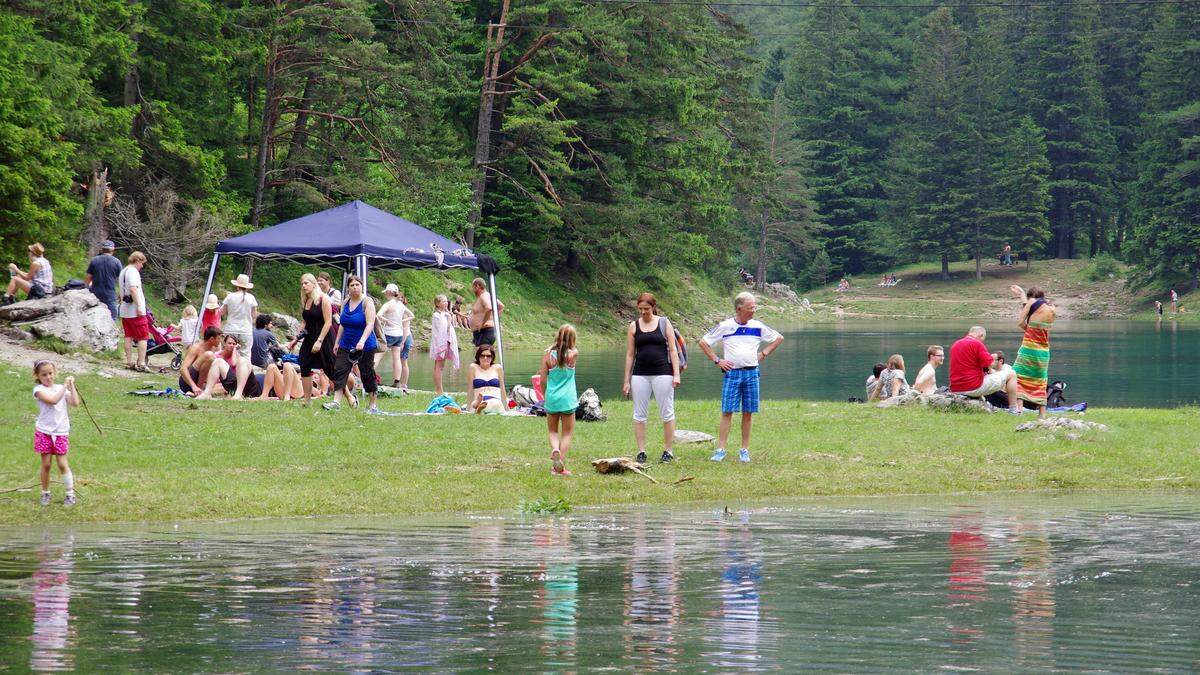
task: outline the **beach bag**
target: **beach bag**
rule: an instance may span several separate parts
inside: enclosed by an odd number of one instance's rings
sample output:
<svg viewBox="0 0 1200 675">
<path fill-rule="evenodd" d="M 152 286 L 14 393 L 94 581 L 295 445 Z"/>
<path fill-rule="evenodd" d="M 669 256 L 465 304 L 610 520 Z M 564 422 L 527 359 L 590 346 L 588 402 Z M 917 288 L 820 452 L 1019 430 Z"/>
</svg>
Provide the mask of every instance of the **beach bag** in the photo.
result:
<svg viewBox="0 0 1200 675">
<path fill-rule="evenodd" d="M 520 407 L 531 407 L 540 402 L 538 398 L 535 390 L 530 387 L 518 384 L 512 387 L 510 398 Z"/>
<path fill-rule="evenodd" d="M 435 414 L 446 412 L 448 408 L 452 408 L 456 411 L 460 410 L 454 399 L 447 395 L 443 394 L 434 398 L 426 409 L 426 413 Z"/>
<path fill-rule="evenodd" d="M 672 324 L 679 360 L 680 371 L 681 373 L 687 368 L 688 358 L 686 343 L 681 333 Z M 659 321 L 659 330 L 668 341 L 672 339 L 671 337 L 666 335 L 665 323 Z"/>
<path fill-rule="evenodd" d="M 579 403 L 575 413 L 576 420 L 587 421 L 606 421 L 607 417 L 602 410 L 600 398 L 593 388 L 587 388 L 579 397 Z"/>
</svg>

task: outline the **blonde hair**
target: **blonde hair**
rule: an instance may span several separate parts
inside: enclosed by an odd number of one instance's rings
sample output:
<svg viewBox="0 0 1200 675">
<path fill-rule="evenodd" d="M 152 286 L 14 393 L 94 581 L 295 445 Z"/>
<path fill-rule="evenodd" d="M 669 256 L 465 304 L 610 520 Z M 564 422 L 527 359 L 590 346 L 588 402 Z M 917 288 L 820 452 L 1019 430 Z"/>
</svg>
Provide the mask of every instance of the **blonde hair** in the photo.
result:
<svg viewBox="0 0 1200 675">
<path fill-rule="evenodd" d="M 44 255 L 45 250 L 44 246 L 40 243 L 34 243 L 28 246 L 28 250 L 36 257 L 40 257 Z"/>
<path fill-rule="evenodd" d="M 445 301 L 449 306 L 449 301 L 447 296 L 443 294 L 435 295 L 433 302 L 434 309 L 437 310 L 440 303 Z"/>
<path fill-rule="evenodd" d="M 317 282 L 317 277 L 310 273 L 304 273 L 301 278 L 301 289 L 300 294 L 301 304 L 302 308 L 306 300 L 311 300 L 314 306 L 319 305 L 322 293 Z M 303 288 L 303 284 L 306 280 L 312 284 L 312 290 L 306 298 Z"/>
<path fill-rule="evenodd" d="M 575 348 L 577 341 L 577 332 L 574 326 L 570 324 L 563 324 L 558 330 L 553 346 L 550 350 L 556 352 L 557 364 L 560 367 L 565 367 L 566 358 L 569 351 Z"/>
<path fill-rule="evenodd" d="M 34 362 L 33 367 L 34 380 L 38 381 L 41 369 L 46 366 L 50 366 L 56 370 L 58 369 L 53 361 L 46 359 L 39 359 Z"/>
<path fill-rule="evenodd" d="M 182 318 L 193 318 L 197 317 L 197 310 L 194 306 L 189 304 L 183 309 L 182 314 Z"/>
<path fill-rule="evenodd" d="M 145 254 L 139 251 L 134 251 L 129 255 L 128 260 L 128 264 L 132 265 L 141 262 L 145 262 L 147 259 Z"/>
<path fill-rule="evenodd" d="M 905 367 L 904 361 L 902 355 L 898 354 L 894 354 L 888 358 L 887 367 L 890 369 L 904 371 Z"/>
</svg>

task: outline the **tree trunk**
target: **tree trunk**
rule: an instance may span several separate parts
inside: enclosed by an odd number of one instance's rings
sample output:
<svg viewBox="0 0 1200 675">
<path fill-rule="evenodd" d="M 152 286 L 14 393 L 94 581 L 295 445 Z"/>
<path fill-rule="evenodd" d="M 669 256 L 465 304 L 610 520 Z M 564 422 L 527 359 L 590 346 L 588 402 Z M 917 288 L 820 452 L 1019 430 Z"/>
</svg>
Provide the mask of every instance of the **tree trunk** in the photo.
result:
<svg viewBox="0 0 1200 675">
<path fill-rule="evenodd" d="M 491 148 L 490 135 L 493 123 L 494 90 L 499 69 L 505 29 L 510 0 L 503 0 L 499 22 L 493 43 L 492 27 L 489 23 L 487 39 L 488 49 L 484 65 L 480 104 L 477 120 L 476 142 L 474 157 L 475 174 L 472 179 L 472 202 L 468 214 L 465 238 L 466 248 L 475 248 L 475 232 L 481 220 L 482 206 L 486 195 L 487 171 Z"/>
<path fill-rule="evenodd" d="M 950 280 L 948 253 L 944 252 L 941 255 L 941 279 L 945 281 Z"/>
<path fill-rule="evenodd" d="M 276 101 L 276 75 L 278 52 L 275 37 L 269 39 L 265 72 L 264 91 L 264 101 L 261 119 L 260 137 L 258 147 L 255 177 L 255 187 L 251 217 L 251 230 L 259 229 L 263 210 L 266 190 L 268 159 L 270 151 L 270 144 L 274 131 Z"/>
<path fill-rule="evenodd" d="M 105 199 L 109 189 L 108 180 L 108 168 L 102 168 L 98 162 L 94 162 L 89 180 L 85 213 L 85 239 L 88 246 L 88 255 L 95 255 L 98 251 L 100 242 L 106 240 L 109 236 L 105 214 Z"/>
<path fill-rule="evenodd" d="M 1069 218 L 1069 202 L 1066 195 L 1060 191 L 1055 194 L 1054 221 L 1055 248 L 1054 256 L 1058 258 L 1072 258 L 1069 242 L 1071 236 Z"/>
<path fill-rule="evenodd" d="M 982 227 L 977 218 L 975 226 L 974 254 L 976 263 L 975 268 L 975 277 L 977 280 L 982 279 L 982 255 L 981 246 Z"/>
<path fill-rule="evenodd" d="M 287 172 L 287 181 L 293 181 L 301 178 L 300 162 L 303 158 L 308 136 L 307 129 L 309 118 L 308 112 L 301 112 L 297 114 L 290 141 L 286 161 L 288 167 Z M 317 74 L 315 69 L 310 71 L 304 85 L 300 105 L 300 109 L 307 111 L 312 108 L 312 101 L 317 84 Z"/>
<path fill-rule="evenodd" d="M 757 266 L 755 280 L 756 289 L 762 291 L 766 283 L 767 259 L 767 243 L 769 228 L 769 221 L 765 208 L 761 221 L 758 246 Z"/>
<path fill-rule="evenodd" d="M 123 105 L 127 107 L 132 106 L 140 106 L 137 112 L 133 117 L 131 123 L 130 134 L 133 139 L 140 141 L 143 137 L 146 125 L 146 112 L 140 90 L 140 72 L 138 64 L 138 45 L 140 38 L 140 28 L 135 25 L 130 36 L 134 46 L 134 50 L 130 58 L 128 67 L 124 73 L 123 94 Z M 134 6 L 138 4 L 139 0 L 127 0 L 127 5 Z"/>
</svg>

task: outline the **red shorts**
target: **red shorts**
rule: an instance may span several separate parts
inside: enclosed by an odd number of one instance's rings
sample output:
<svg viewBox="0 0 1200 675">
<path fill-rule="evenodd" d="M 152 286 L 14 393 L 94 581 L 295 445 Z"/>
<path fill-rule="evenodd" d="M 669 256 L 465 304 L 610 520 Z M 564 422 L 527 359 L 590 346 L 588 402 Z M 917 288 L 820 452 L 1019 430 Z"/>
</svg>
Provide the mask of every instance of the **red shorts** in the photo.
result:
<svg viewBox="0 0 1200 675">
<path fill-rule="evenodd" d="M 137 341 L 144 341 L 149 339 L 148 320 L 148 316 L 139 316 L 141 317 L 125 318 L 121 319 L 125 337 Z"/>
<path fill-rule="evenodd" d="M 69 448 L 69 437 L 66 435 L 52 436 L 39 431 L 35 430 L 34 443 L 34 448 L 35 452 L 41 455 L 67 455 Z"/>
</svg>

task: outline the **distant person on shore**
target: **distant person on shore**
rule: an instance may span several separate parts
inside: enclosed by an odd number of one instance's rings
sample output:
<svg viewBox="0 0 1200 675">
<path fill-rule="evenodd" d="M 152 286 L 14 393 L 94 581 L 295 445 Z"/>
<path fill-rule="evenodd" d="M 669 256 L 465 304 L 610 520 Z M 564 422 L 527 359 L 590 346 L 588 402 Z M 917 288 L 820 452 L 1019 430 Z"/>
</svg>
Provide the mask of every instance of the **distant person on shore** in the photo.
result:
<svg viewBox="0 0 1200 675">
<path fill-rule="evenodd" d="M 185 349 L 189 347 L 199 339 L 200 332 L 198 329 L 199 318 L 195 306 L 188 304 L 182 311 L 180 320 L 178 326 L 180 338 L 180 345 Z"/>
<path fill-rule="evenodd" d="M 492 297 L 486 290 L 485 283 L 482 278 L 475 278 L 472 283 L 472 289 L 476 297 L 470 312 L 470 319 L 474 345 L 479 346 L 483 344 L 496 345 L 496 317 L 493 312 Z M 497 301 L 496 311 L 503 312 L 505 305 L 501 302 Z"/>
<path fill-rule="evenodd" d="M 752 417 L 759 409 L 760 363 L 777 349 L 784 339 L 782 335 L 754 318 L 756 303 L 755 295 L 745 291 L 734 298 L 735 316 L 721 322 L 698 341 L 702 351 L 723 372 L 722 411 L 716 450 L 710 459 L 714 461 L 722 461 L 726 454 L 725 450 L 734 412 L 742 413 L 740 462 L 750 462 L 749 451 Z M 718 358 L 712 349 L 719 343 L 723 343 L 724 358 Z"/>
<path fill-rule="evenodd" d="M 646 463 L 646 427 L 650 398 L 655 398 L 663 425 L 664 447 L 660 462 L 673 462 L 673 443 L 675 431 L 674 390 L 680 383 L 680 363 L 674 328 L 668 319 L 657 315 L 656 298 L 650 293 L 643 293 L 635 300 L 639 316 L 630 323 L 627 329 L 627 350 L 625 360 L 623 392 L 627 396 L 632 396 L 635 439 L 637 446 L 637 462 Z"/>
<path fill-rule="evenodd" d="M 842 277 L 840 280 L 836 289 L 837 292 L 844 292 L 849 291 L 851 287 L 849 281 L 846 277 Z"/>
<path fill-rule="evenodd" d="M 221 307 L 219 300 L 216 294 L 209 294 L 206 299 L 204 307 L 201 316 L 200 332 L 203 333 L 208 327 L 214 327 L 219 330 L 222 328 L 220 311 Z"/>
<path fill-rule="evenodd" d="M 56 462 L 66 493 L 63 506 L 71 506 L 76 503 L 72 473 L 67 460 L 70 426 L 68 406 L 79 406 L 80 400 L 74 377 L 68 376 L 60 386 L 54 383 L 57 372 L 56 364 L 48 360 L 37 360 L 33 367 L 36 384 L 33 389 L 33 396 L 37 402 L 38 414 L 36 419 L 33 446 L 40 459 L 39 479 L 42 489 L 40 502 L 43 507 L 51 504 L 50 481 L 51 462 Z"/>
<path fill-rule="evenodd" d="M 140 272 L 147 260 L 145 254 L 139 251 L 133 251 L 128 258 L 128 264 L 121 272 L 118 280 L 120 299 L 119 311 L 124 335 L 124 354 L 127 369 L 148 373 L 146 352 L 149 330 L 145 295 Z"/>
<path fill-rule="evenodd" d="M 556 476 L 567 476 L 572 473 L 565 468 L 565 461 L 571 447 L 576 410 L 579 405 L 576 387 L 575 372 L 578 357 L 576 330 L 571 324 L 563 324 L 558 331 L 554 343 L 543 355 L 538 375 L 546 387 L 544 405 L 546 411 L 551 454 L 552 474 Z"/>
<path fill-rule="evenodd" d="M 1022 400 L 1037 406 L 1039 417 L 1044 417 L 1046 413 L 1048 370 L 1050 359 L 1050 331 L 1056 316 L 1055 307 L 1045 299 L 1044 291 L 1035 285 L 1026 291 L 1015 285 L 1009 288 L 1017 296 L 1023 299 L 1024 303 L 1020 312 L 1018 324 L 1024 331 L 1022 342 L 1013 366 L 1017 382 L 1017 396 Z"/>
<path fill-rule="evenodd" d="M 203 390 L 216 352 L 219 348 L 221 340 L 221 331 L 215 327 L 209 327 L 204 330 L 203 337 L 189 346 L 185 352 L 179 369 L 178 388 L 185 394 L 195 394 Z"/>
<path fill-rule="evenodd" d="M 119 318 L 118 310 L 117 281 L 123 267 L 113 254 L 116 245 L 110 240 L 104 240 L 100 245 L 98 254 L 90 260 L 85 276 L 85 282 L 94 296 L 109 309 L 115 323 Z M 197 337 L 193 334 L 190 338 L 194 341 Z"/>
<path fill-rule="evenodd" d="M 328 411 L 340 408 L 340 400 L 349 377 L 356 364 L 362 385 L 369 398 L 368 414 L 376 415 L 380 413 L 377 407 L 377 380 L 374 369 L 374 354 L 378 346 L 373 328 L 376 318 L 374 302 L 365 292 L 363 283 L 359 277 L 352 275 L 347 280 L 347 295 L 340 311 L 341 330 L 337 344 L 334 368 L 331 375 L 334 385 L 334 400 L 323 405 Z"/>
<path fill-rule="evenodd" d="M 1015 373 L 1004 371 L 992 371 L 993 356 L 984 343 L 987 331 L 981 326 L 973 326 L 964 337 L 953 343 L 950 352 L 950 392 L 973 398 L 983 398 L 991 394 L 1002 391 L 1008 396 L 1009 411 L 1014 414 L 1020 414 L 1021 410 L 1017 395 L 1017 379 Z"/>
<path fill-rule="evenodd" d="M 881 362 L 877 362 L 873 368 L 873 374 L 867 378 L 865 383 L 866 401 L 871 402 L 876 400 L 876 386 L 878 379 L 881 374 L 887 367 L 886 363 Z"/>
<path fill-rule="evenodd" d="M 1001 264 L 1004 266 L 1013 266 L 1012 246 L 1006 243 L 1002 249 L 1001 258 Z"/>
<path fill-rule="evenodd" d="M 243 359 L 251 359 L 254 336 L 253 332 L 258 313 L 258 303 L 256 297 L 249 292 L 254 286 L 246 274 L 240 274 L 229 283 L 237 289 L 226 296 L 221 306 L 221 313 L 224 320 L 224 334 L 236 336 Z"/>
<path fill-rule="evenodd" d="M 908 393 L 910 387 L 906 380 L 905 371 L 905 366 L 902 355 L 894 354 L 888 358 L 887 366 L 880 375 L 876 383 L 875 400 L 884 400 Z"/>
<path fill-rule="evenodd" d="M 45 249 L 41 243 L 35 243 L 28 246 L 29 270 L 24 272 L 14 263 L 10 263 L 8 267 L 11 277 L 0 305 L 7 305 L 16 302 L 16 295 L 18 291 L 26 294 L 26 299 L 32 300 L 50 296 L 54 291 L 53 273 L 50 263 L 44 256 Z"/>
<path fill-rule="evenodd" d="M 382 327 L 383 334 L 391 359 L 393 379 L 392 386 L 407 391 L 409 374 L 408 361 L 412 347 L 411 325 L 414 315 L 403 300 L 401 292 L 396 284 L 388 283 L 383 292 L 388 299 L 379 309 L 377 319 Z M 376 361 L 377 367 L 383 352 L 377 354 Z"/>
<path fill-rule="evenodd" d="M 333 346 L 334 337 L 331 333 L 334 328 L 332 303 L 327 294 L 321 291 L 319 280 L 311 274 L 307 273 L 301 276 L 300 290 L 304 336 L 301 342 L 298 354 L 298 360 L 304 391 L 304 406 L 309 405 L 312 397 L 312 378 L 314 369 L 321 370 L 327 381 L 333 370 L 334 363 Z"/>
<path fill-rule="evenodd" d="M 456 328 L 470 329 L 471 324 L 469 315 L 462 308 L 465 300 L 460 296 L 456 295 L 451 305 L 450 311 L 453 317 Z"/>
<path fill-rule="evenodd" d="M 1179 311 L 1178 306 L 1178 302 L 1179 296 L 1176 290 L 1172 288 L 1170 291 L 1170 298 L 1172 306 L 1172 312 L 1176 315 Z"/>
<path fill-rule="evenodd" d="M 1162 302 L 1158 300 L 1154 300 L 1155 311 L 1157 320 L 1161 321 L 1163 317 L 1164 310 L 1164 306 Z"/>
<path fill-rule="evenodd" d="M 936 370 L 945 360 L 945 351 L 941 345 L 930 345 L 927 349 L 927 362 L 920 370 L 911 387 L 922 394 L 932 394 L 937 390 Z"/>
<path fill-rule="evenodd" d="M 468 398 L 470 409 L 479 414 L 499 414 L 508 409 L 508 402 L 504 379 L 504 372 L 502 367 L 496 363 L 495 349 L 490 343 L 476 347 L 474 361 L 467 366 Z"/>
<path fill-rule="evenodd" d="M 447 296 L 438 294 L 434 300 L 434 310 L 431 317 L 431 338 L 429 350 L 430 358 L 434 361 L 433 376 L 435 395 L 444 395 L 443 376 L 446 363 L 449 362 L 454 371 L 460 368 L 459 348 L 454 319 L 449 310 L 449 304 Z"/>
</svg>

